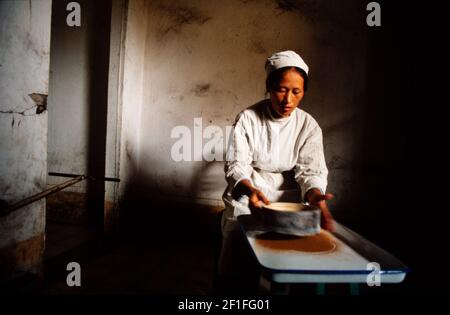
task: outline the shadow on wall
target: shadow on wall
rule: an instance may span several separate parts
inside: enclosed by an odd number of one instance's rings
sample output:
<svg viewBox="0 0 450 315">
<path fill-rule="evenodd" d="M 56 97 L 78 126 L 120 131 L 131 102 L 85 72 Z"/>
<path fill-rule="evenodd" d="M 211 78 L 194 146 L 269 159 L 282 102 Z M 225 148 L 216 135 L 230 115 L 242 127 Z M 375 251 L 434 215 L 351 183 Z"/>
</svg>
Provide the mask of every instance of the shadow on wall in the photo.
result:
<svg viewBox="0 0 450 315">
<path fill-rule="evenodd" d="M 158 181 L 142 172 L 138 172 L 135 163 L 129 162 L 131 180 L 127 183 L 120 201 L 120 232 L 135 234 L 160 240 L 183 237 L 183 239 L 201 239 L 207 242 L 211 241 L 215 233 L 217 213 L 224 207 L 220 206 L 203 205 L 192 202 L 187 202 L 176 200 L 176 189 L 170 187 L 170 183 Z M 197 171 L 190 181 L 190 190 L 187 196 L 199 196 L 201 191 L 207 190 L 213 185 L 218 185 L 208 174 L 218 163 L 223 164 L 223 162 L 203 162 L 201 169 Z M 146 162 L 154 168 L 158 168 L 159 162 L 155 160 Z M 173 200 L 170 196 L 174 196 Z"/>
</svg>

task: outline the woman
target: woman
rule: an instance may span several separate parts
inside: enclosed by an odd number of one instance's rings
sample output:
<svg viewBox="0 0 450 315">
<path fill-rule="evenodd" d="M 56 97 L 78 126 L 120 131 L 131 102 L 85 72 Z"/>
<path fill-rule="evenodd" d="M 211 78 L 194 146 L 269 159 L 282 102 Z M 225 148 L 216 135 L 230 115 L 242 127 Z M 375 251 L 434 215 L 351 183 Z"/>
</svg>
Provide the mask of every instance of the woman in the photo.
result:
<svg viewBox="0 0 450 315">
<path fill-rule="evenodd" d="M 238 278 L 254 269 L 251 265 L 251 258 L 242 256 L 246 251 L 242 239 L 236 219 L 238 215 L 256 213 L 263 203 L 268 204 L 275 201 L 296 202 L 305 202 L 318 206 L 322 211 L 322 227 L 331 231 L 334 230 L 333 220 L 326 203 L 333 196 L 326 193 L 327 179 L 328 172 L 323 154 L 322 131 L 312 116 L 298 108 L 304 96 L 308 83 L 308 67 L 301 57 L 293 51 L 282 51 L 274 54 L 267 59 L 265 66 L 267 75 L 266 82 L 266 90 L 269 94 L 270 98 L 245 109 L 236 118 L 227 154 L 227 160 L 225 164 L 225 172 L 228 185 L 223 197 L 226 207 L 222 223 L 223 242 L 219 268 L 219 274 L 230 279 L 234 277 Z"/>
</svg>

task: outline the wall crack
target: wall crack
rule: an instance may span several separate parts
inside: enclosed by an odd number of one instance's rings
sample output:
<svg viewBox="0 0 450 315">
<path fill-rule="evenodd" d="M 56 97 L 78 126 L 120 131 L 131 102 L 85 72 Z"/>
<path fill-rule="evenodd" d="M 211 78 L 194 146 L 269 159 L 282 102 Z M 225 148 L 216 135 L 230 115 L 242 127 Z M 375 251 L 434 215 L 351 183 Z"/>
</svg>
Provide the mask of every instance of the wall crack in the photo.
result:
<svg viewBox="0 0 450 315">
<path fill-rule="evenodd" d="M 10 110 L 6 111 L 0 110 L 0 113 L 3 114 L 17 114 L 25 116 L 33 116 L 37 114 L 35 113 L 31 114 L 27 114 L 27 112 L 31 111 L 34 108 L 38 106 L 34 106 L 30 108 L 22 111 L 21 112 L 17 111 Z"/>
</svg>

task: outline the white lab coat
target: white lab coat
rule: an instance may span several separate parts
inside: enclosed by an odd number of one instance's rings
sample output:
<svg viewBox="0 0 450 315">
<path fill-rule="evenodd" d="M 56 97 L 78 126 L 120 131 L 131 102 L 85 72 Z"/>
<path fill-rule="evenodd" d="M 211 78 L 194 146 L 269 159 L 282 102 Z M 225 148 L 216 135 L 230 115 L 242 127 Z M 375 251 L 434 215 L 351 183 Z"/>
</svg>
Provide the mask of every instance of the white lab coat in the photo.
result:
<svg viewBox="0 0 450 315">
<path fill-rule="evenodd" d="M 289 117 L 275 118 L 269 110 L 270 100 L 266 99 L 242 111 L 236 118 L 227 150 L 227 160 L 225 164 L 225 174 L 228 185 L 223 195 L 223 200 L 226 207 L 223 224 L 228 220 L 234 220 L 238 215 L 250 213 L 246 195 L 237 201 L 232 198 L 231 193 L 236 184 L 243 179 L 249 179 L 254 186 L 263 192 L 270 202 L 280 201 L 297 202 L 304 200 L 305 193 L 312 188 L 317 188 L 324 194 L 326 190 L 328 170 L 326 166 L 323 149 L 322 132 L 318 124 L 312 116 L 299 108 L 295 109 Z"/>
<path fill-rule="evenodd" d="M 248 197 L 244 196 L 237 200 L 233 199 L 231 193 L 236 184 L 243 179 L 251 180 L 253 186 L 261 190 L 270 201 L 300 202 L 304 200 L 305 193 L 312 188 L 318 188 L 322 193 L 326 192 L 328 170 L 326 166 L 323 150 L 322 131 L 318 124 L 311 115 L 298 108 L 293 111 L 289 117 L 276 119 L 270 112 L 270 100 L 264 100 L 240 112 L 236 118 L 227 149 L 227 159 L 225 163 L 225 175 L 228 185 L 222 197 L 226 207 L 222 220 L 222 230 L 223 238 L 221 254 L 219 262 L 219 274 L 223 275 L 238 274 L 245 274 L 254 269 L 253 265 L 244 262 L 243 258 L 246 250 L 236 219 L 240 214 L 251 214 L 248 205 Z"/>
</svg>

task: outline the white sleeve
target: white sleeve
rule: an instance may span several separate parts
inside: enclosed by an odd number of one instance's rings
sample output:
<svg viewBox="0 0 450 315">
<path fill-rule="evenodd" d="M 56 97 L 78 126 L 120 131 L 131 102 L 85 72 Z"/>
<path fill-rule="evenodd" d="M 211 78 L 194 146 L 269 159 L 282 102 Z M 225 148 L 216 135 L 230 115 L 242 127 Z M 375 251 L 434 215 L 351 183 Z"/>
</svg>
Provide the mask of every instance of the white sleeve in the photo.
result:
<svg viewBox="0 0 450 315">
<path fill-rule="evenodd" d="M 246 118 L 241 114 L 238 116 L 231 132 L 226 158 L 225 167 L 225 176 L 228 184 L 234 187 L 243 179 L 248 179 L 251 183 L 251 176 L 253 169 L 251 165 L 253 155 L 248 133 L 245 129 L 250 127 L 246 126 L 245 125 Z"/>
<path fill-rule="evenodd" d="M 300 186 L 302 194 L 302 199 L 305 200 L 305 195 L 311 188 L 318 188 L 324 195 L 326 191 L 328 171 L 325 160 L 323 148 L 323 143 L 322 130 L 317 124 L 310 132 L 305 142 L 301 148 L 295 168 L 295 178 Z"/>
</svg>

